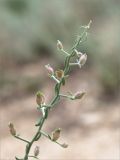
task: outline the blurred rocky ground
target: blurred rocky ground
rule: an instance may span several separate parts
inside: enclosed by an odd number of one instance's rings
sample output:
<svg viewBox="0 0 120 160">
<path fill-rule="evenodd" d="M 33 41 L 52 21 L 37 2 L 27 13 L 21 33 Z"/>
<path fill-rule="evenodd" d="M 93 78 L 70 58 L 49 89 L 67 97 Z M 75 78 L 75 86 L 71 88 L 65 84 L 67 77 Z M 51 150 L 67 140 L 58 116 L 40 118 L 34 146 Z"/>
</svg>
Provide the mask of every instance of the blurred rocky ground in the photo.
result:
<svg viewBox="0 0 120 160">
<path fill-rule="evenodd" d="M 68 79 L 66 85 L 62 89 L 63 92 L 71 91 L 75 92 L 79 90 L 85 90 L 87 93 L 85 97 L 82 100 L 74 101 L 63 99 L 50 114 L 43 128 L 47 133 L 51 133 L 54 129 L 58 127 L 62 128 L 62 132 L 61 137 L 59 141 L 64 142 L 69 144 L 69 148 L 64 149 L 57 145 L 42 137 L 40 141 L 36 142 L 37 145 L 40 146 L 40 159 L 78 159 L 87 160 L 92 159 L 99 160 L 97 159 L 107 160 L 105 159 L 114 160 L 119 160 L 120 153 L 119 155 L 120 121 L 120 110 L 119 106 L 120 102 L 119 98 L 114 101 L 102 101 L 100 95 L 101 91 L 101 87 L 96 78 L 92 78 L 96 75 L 95 71 L 91 70 L 83 72 L 79 69 L 74 71 Z M 23 137 L 30 139 L 36 130 L 34 126 L 35 123 L 38 119 L 41 114 L 36 110 L 35 93 L 34 95 L 34 91 L 32 95 L 23 95 L 19 97 L 18 95 L 11 99 L 7 101 L 2 102 L 0 108 L 0 117 L 2 122 L 0 126 L 1 134 L 1 160 L 8 159 L 14 159 L 14 155 L 23 155 L 25 147 L 25 143 L 15 139 L 9 134 L 8 123 L 9 121 L 13 122 L 18 133 Z M 53 90 L 54 83 L 47 75 L 43 66 L 47 63 L 47 60 L 40 63 L 32 65 L 28 67 L 24 68 L 23 75 L 31 75 L 33 79 L 39 76 L 39 80 L 41 81 L 41 78 L 45 79 L 43 85 L 36 88 L 43 91 L 46 96 L 46 102 L 50 101 L 53 95 Z M 31 153 L 31 155 L 33 151 L 33 146 Z M 30 69 L 30 72 L 27 70 Z"/>
</svg>

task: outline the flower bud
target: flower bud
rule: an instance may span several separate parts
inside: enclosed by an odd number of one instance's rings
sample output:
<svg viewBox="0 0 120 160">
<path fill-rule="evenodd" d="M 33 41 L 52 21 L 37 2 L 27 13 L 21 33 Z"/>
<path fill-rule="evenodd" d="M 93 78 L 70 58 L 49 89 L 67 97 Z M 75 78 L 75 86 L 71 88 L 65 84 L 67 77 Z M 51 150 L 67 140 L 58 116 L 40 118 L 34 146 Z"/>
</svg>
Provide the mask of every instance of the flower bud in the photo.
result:
<svg viewBox="0 0 120 160">
<path fill-rule="evenodd" d="M 60 145 L 64 148 L 67 148 L 68 146 L 68 144 L 64 143 Z"/>
<path fill-rule="evenodd" d="M 36 94 L 36 103 L 39 105 L 44 104 L 45 100 L 44 96 L 39 90 Z"/>
<path fill-rule="evenodd" d="M 12 124 L 10 121 L 8 125 L 10 130 L 11 135 L 15 136 L 16 134 L 16 130 L 14 128 L 13 122 Z"/>
<path fill-rule="evenodd" d="M 87 59 L 87 54 L 83 54 L 80 58 L 79 61 L 81 66 L 82 66 L 86 63 Z"/>
<path fill-rule="evenodd" d="M 53 75 L 54 73 L 54 71 L 52 67 L 48 64 L 46 65 L 45 66 L 45 67 L 50 75 Z"/>
<path fill-rule="evenodd" d="M 39 154 L 39 146 L 36 146 L 34 150 L 34 155 L 36 158 Z"/>
<path fill-rule="evenodd" d="M 64 77 L 64 71 L 63 70 L 59 70 L 55 72 L 56 78 L 60 79 Z"/>
<path fill-rule="evenodd" d="M 63 50 L 63 46 L 61 42 L 62 41 L 57 40 L 57 46 L 58 50 Z"/>
<path fill-rule="evenodd" d="M 51 140 L 56 141 L 59 139 L 61 130 L 59 127 L 57 130 L 56 128 L 56 130 L 52 132 Z"/>
<path fill-rule="evenodd" d="M 79 58 L 83 55 L 83 54 L 75 49 L 74 51 Z"/>
<path fill-rule="evenodd" d="M 78 92 L 74 95 L 74 99 L 81 99 L 85 94 L 85 92 Z"/>
<path fill-rule="evenodd" d="M 84 53 L 78 52 L 77 56 L 80 58 L 83 54 Z"/>
</svg>

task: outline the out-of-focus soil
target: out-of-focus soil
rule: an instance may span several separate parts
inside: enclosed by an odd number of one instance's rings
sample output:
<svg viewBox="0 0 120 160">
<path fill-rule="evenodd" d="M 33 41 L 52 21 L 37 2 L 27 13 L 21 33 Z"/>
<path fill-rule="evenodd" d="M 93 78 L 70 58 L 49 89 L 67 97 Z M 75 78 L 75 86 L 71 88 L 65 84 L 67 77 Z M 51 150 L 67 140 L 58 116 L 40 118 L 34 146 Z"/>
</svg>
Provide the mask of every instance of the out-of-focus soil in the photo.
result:
<svg viewBox="0 0 120 160">
<path fill-rule="evenodd" d="M 47 120 L 43 128 L 47 133 L 51 133 L 54 129 L 58 127 L 62 128 L 61 138 L 60 136 L 59 142 L 64 143 L 64 142 L 69 144 L 69 146 L 66 150 L 62 148 L 56 144 L 51 142 L 43 137 L 34 145 L 40 146 L 40 153 L 39 158 L 42 160 L 68 160 L 105 160 L 119 160 L 120 158 L 120 99 L 113 102 L 102 102 L 99 97 L 100 91 L 100 86 L 98 82 L 94 77 L 94 73 L 86 71 L 85 73 L 79 71 L 71 73 L 73 75 L 68 78 L 68 82 L 66 86 L 62 88 L 62 92 L 72 91 L 75 92 L 79 90 L 83 90 L 87 92 L 86 96 L 82 100 L 74 101 L 63 99 L 54 110 L 51 111 Z M 19 99 L 13 99 L 9 101 L 2 103 L 0 107 L 0 122 L 1 120 L 0 129 L 0 160 L 14 160 L 15 155 L 19 157 L 23 156 L 25 148 L 25 143 L 14 138 L 10 135 L 8 127 L 8 123 L 9 121 L 13 122 L 18 133 L 24 138 L 31 139 L 36 129 L 34 125 L 37 120 L 41 114 L 36 109 L 35 97 L 33 93 L 33 95 L 26 95 Z M 50 101 L 53 94 L 52 90 L 54 83 L 46 75 L 46 80 L 43 85 L 42 89 L 46 97 L 46 102 Z M 37 67 L 33 66 L 29 71 L 34 74 L 36 69 L 40 68 L 36 65 Z M 29 73 L 27 69 L 22 74 Z M 32 155 L 34 147 L 33 147 L 31 153 Z M 40 75 L 43 76 L 43 74 Z"/>
</svg>

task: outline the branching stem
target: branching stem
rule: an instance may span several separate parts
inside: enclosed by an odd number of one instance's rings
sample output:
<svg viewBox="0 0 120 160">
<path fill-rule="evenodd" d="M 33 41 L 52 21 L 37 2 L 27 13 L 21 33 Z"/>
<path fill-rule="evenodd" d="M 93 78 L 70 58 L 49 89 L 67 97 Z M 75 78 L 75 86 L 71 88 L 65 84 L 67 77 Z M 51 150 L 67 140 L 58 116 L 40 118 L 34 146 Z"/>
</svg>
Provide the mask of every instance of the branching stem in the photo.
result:
<svg viewBox="0 0 120 160">
<path fill-rule="evenodd" d="M 38 128 L 35 134 L 30 142 L 24 139 L 19 137 L 20 136 L 13 136 L 16 138 L 27 143 L 24 157 L 23 159 L 20 159 L 16 157 L 16 160 L 28 160 L 28 156 L 29 157 L 37 158 L 34 156 L 29 156 L 29 153 L 32 146 L 34 142 L 39 140 L 41 136 L 41 134 L 48 138 L 48 139 L 52 141 L 49 135 L 48 135 L 42 131 L 41 130 L 44 124 L 45 120 L 46 120 L 50 110 L 52 108 L 57 104 L 60 99 L 60 97 L 64 97 L 67 98 L 72 99 L 72 96 L 64 95 L 65 94 L 60 94 L 61 87 L 63 83 L 64 78 L 68 73 L 70 69 L 70 66 L 77 65 L 79 64 L 75 63 L 71 63 L 71 58 L 75 56 L 74 51 L 82 41 L 85 35 L 86 37 L 87 35 L 87 30 L 90 28 L 91 20 L 88 25 L 83 27 L 84 29 L 83 33 L 79 36 L 76 42 L 73 46 L 71 50 L 71 53 L 68 53 L 62 49 L 61 51 L 67 55 L 65 59 L 64 73 L 64 77 L 60 80 L 59 80 L 53 75 L 50 77 L 53 79 L 58 83 L 55 86 L 55 94 L 53 98 L 50 103 L 50 104 L 44 106 L 44 113 L 38 124 L 39 125 L 36 125 Z M 52 142 L 54 142 L 60 145 L 61 145 L 61 144 L 55 141 Z"/>
<path fill-rule="evenodd" d="M 16 135 L 14 137 L 16 138 L 29 144 L 30 142 Z"/>
</svg>

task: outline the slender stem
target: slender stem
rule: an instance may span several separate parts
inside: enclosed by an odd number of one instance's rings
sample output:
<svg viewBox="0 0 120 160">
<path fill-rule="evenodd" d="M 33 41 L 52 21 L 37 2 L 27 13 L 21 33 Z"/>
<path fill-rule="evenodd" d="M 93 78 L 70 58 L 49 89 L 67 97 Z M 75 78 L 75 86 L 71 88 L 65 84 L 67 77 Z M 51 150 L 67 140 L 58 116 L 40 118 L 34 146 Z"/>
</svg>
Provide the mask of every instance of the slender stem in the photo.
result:
<svg viewBox="0 0 120 160">
<path fill-rule="evenodd" d="M 40 159 L 34 156 L 27 156 L 30 157 L 35 158 L 36 159 Z"/>
<path fill-rule="evenodd" d="M 59 100 L 59 96 L 60 97 L 58 93 L 53 99 L 50 104 L 51 104 L 51 108 L 52 108 L 56 105 Z"/>
<path fill-rule="evenodd" d="M 30 142 L 21 138 L 17 136 L 15 136 L 16 138 L 21 140 L 29 144 L 26 145 L 25 155 L 23 159 L 21 160 L 28 160 L 29 154 L 31 148 L 33 143 L 40 138 L 39 134 L 41 133 L 42 134 L 50 140 L 52 141 L 51 138 L 47 134 L 42 131 L 41 130 L 44 123 L 47 117 L 45 116 L 48 115 L 51 107 L 52 109 L 54 106 L 58 101 L 60 97 L 61 96 L 67 98 L 72 98 L 72 96 L 69 96 L 60 94 L 61 84 L 62 86 L 62 80 L 59 81 L 54 75 L 52 76 L 51 76 L 57 83 L 55 87 L 55 95 L 49 105 L 46 105 L 45 115 L 44 114 L 40 121 L 39 126 L 34 136 Z M 70 67 L 71 64 L 73 65 L 77 65 L 73 63 L 71 63 L 70 63 L 71 58 L 74 56 L 74 48 L 75 50 L 82 41 L 82 38 L 83 40 L 85 34 L 89 28 L 91 23 L 91 20 L 88 25 L 84 27 L 84 29 L 83 33 L 79 36 L 79 38 L 73 46 L 71 50 L 71 53 L 70 54 L 63 50 L 61 51 L 63 52 L 67 55 L 65 61 L 64 72 L 64 76 L 66 76 L 69 71 Z M 61 144 L 59 142 L 53 141 L 54 142 L 60 145 L 61 147 Z M 34 158 L 36 157 L 32 156 L 30 157 L 34 157 Z M 49 106 L 49 108 L 46 107 Z M 18 159 L 17 157 L 16 159 Z"/>
<path fill-rule="evenodd" d="M 71 55 L 69 53 L 62 49 L 61 51 L 67 55 L 67 56 Z"/>
<path fill-rule="evenodd" d="M 41 124 L 38 129 L 36 133 L 31 141 L 27 146 L 26 144 L 26 152 L 23 160 L 28 160 L 28 156 L 32 145 L 34 142 L 34 140 L 35 142 L 38 135 L 39 134 L 42 127 L 44 123 L 45 119 L 43 116 Z"/>
<path fill-rule="evenodd" d="M 50 136 L 44 132 L 42 131 L 40 131 L 40 133 L 49 139 L 50 139 Z"/>
<path fill-rule="evenodd" d="M 45 119 L 45 117 L 43 117 L 42 120 L 42 122 L 41 122 L 39 127 L 35 135 L 31 141 L 27 146 L 26 144 L 26 152 L 23 160 L 28 160 L 28 156 L 32 145 L 36 139 L 38 135 L 41 131 L 41 129 L 44 123 Z M 60 80 L 60 83 L 58 83 L 58 91 L 56 95 L 55 93 L 55 96 L 49 106 L 53 107 L 56 103 L 58 101 L 59 95 L 60 90 L 62 82 Z"/>
<path fill-rule="evenodd" d="M 58 83 L 60 83 L 60 81 L 53 75 L 50 77 L 52 78 Z"/>
<path fill-rule="evenodd" d="M 80 64 L 76 63 L 70 63 L 70 66 L 78 66 Z"/>
<path fill-rule="evenodd" d="M 60 89 L 61 87 L 62 82 L 60 80 L 60 82 L 57 87 L 58 88 L 58 92 L 56 93 L 54 98 L 52 100 L 50 104 L 51 108 L 56 104 L 57 101 L 58 103 Z"/>
<path fill-rule="evenodd" d="M 61 97 L 69 98 L 69 99 L 73 97 L 71 96 L 66 95 L 62 94 L 59 94 Z"/>
<path fill-rule="evenodd" d="M 48 136 L 45 132 L 41 131 L 41 134 L 47 138 L 51 141 L 55 143 L 56 143 L 61 146 L 61 144 L 59 142 L 55 141 L 52 140 L 49 135 Z"/>
<path fill-rule="evenodd" d="M 88 29 L 89 29 L 92 22 L 91 20 L 90 20 L 87 26 L 83 26 L 84 30 L 83 32 L 79 37 L 79 38 L 73 46 L 71 50 L 74 51 L 74 48 L 75 50 L 80 43 L 81 43 L 84 36 L 84 33 L 85 35 Z"/>
<path fill-rule="evenodd" d="M 14 137 L 18 139 L 27 143 L 31 143 L 30 142 L 20 137 L 15 135 Z"/>
</svg>

